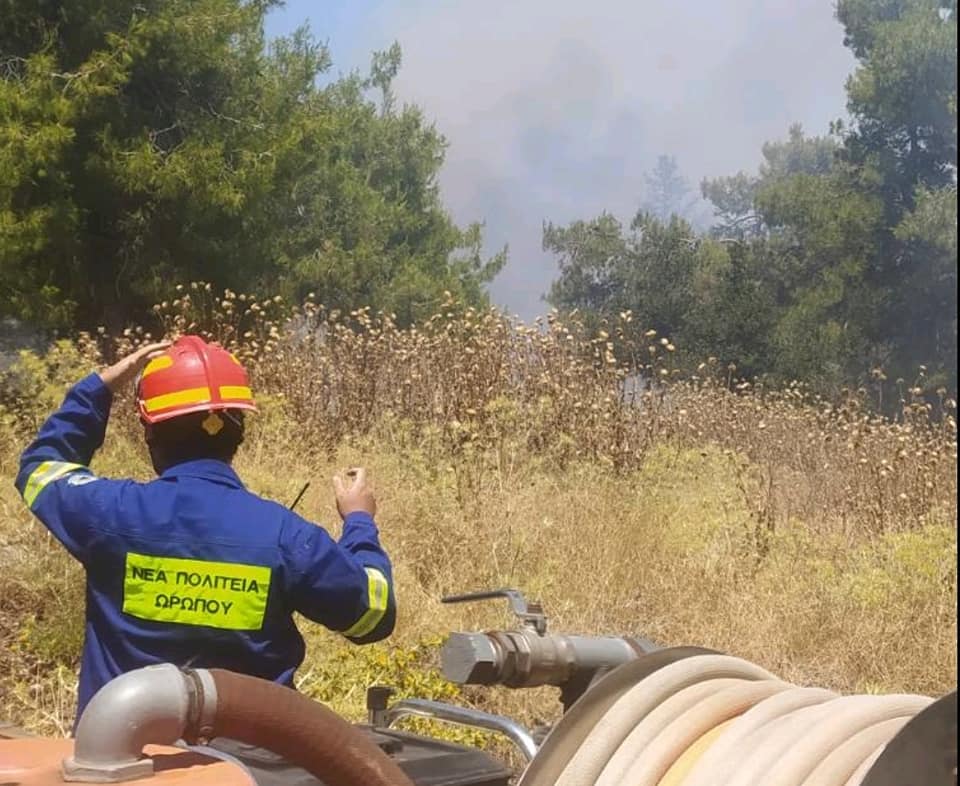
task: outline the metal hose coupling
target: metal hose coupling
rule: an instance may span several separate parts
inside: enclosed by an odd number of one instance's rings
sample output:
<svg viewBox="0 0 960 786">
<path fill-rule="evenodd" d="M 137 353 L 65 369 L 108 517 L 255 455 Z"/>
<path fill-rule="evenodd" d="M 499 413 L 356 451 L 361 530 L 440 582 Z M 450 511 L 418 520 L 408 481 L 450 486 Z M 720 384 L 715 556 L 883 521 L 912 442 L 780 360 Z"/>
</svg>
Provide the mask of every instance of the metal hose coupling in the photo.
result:
<svg viewBox="0 0 960 786">
<path fill-rule="evenodd" d="M 521 631 L 495 631 L 451 634 L 441 650 L 442 672 L 447 679 L 460 684 L 489 685 L 498 684 L 513 688 L 552 686 L 560 689 L 559 699 L 566 713 L 597 680 L 615 668 L 660 649 L 647 639 L 623 637 L 540 634 L 529 628 Z"/>
<path fill-rule="evenodd" d="M 492 631 L 488 632 L 454 633 L 449 637 L 441 652 L 443 674 L 447 679 L 460 684 L 488 685 L 499 684 L 516 688 L 548 685 L 563 686 L 581 674 L 610 670 L 653 649 L 647 642 L 623 637 L 600 637 L 550 634 L 542 636 L 530 631 Z"/>
<path fill-rule="evenodd" d="M 547 634 L 547 617 L 540 603 L 527 600 L 519 590 L 507 588 L 445 597 L 441 601 L 447 604 L 497 599 L 506 599 L 520 624 L 518 630 L 462 633 L 452 633 L 441 650 L 442 672 L 448 680 L 461 684 L 488 685 L 499 684 L 514 688 L 523 688 L 548 685 L 559 687 L 564 708 L 569 708 L 599 676 L 627 662 L 661 648 L 646 638 Z"/>
</svg>

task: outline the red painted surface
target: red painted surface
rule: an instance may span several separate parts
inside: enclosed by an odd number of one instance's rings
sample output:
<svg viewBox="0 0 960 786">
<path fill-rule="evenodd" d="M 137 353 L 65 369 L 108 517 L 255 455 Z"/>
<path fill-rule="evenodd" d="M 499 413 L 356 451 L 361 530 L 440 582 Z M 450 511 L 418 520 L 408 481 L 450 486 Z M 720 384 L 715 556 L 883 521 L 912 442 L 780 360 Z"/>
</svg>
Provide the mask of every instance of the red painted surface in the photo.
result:
<svg viewBox="0 0 960 786">
<path fill-rule="evenodd" d="M 0 740 L 0 785 L 13 784 L 17 786 L 61 786 L 65 783 L 61 774 L 61 761 L 73 753 L 73 741 L 65 739 L 26 738 L 13 740 Z M 154 760 L 154 777 L 133 782 L 147 786 L 254 786 L 254 782 L 239 768 L 232 764 L 178 748 L 149 745 L 143 752 Z"/>
</svg>

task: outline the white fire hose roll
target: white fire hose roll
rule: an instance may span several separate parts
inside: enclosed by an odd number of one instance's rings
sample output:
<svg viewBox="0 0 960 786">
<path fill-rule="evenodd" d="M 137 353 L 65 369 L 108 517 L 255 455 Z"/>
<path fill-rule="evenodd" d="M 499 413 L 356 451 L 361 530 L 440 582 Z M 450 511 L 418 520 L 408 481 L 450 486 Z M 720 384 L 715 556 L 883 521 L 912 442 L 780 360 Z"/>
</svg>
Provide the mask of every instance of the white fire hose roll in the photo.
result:
<svg viewBox="0 0 960 786">
<path fill-rule="evenodd" d="M 764 780 L 765 786 L 798 786 L 836 746 L 869 726 L 891 719 L 914 716 L 933 702 L 931 698 L 906 694 L 879 696 L 866 695 L 849 697 L 851 701 L 843 709 L 827 717 L 824 722 L 809 729 L 790 747 L 782 759 L 769 770 Z"/>
<path fill-rule="evenodd" d="M 735 678 L 721 678 L 694 684 L 679 691 L 645 716 L 617 749 L 605 767 L 596 782 L 597 786 L 618 786 L 623 783 L 622 779 L 636 751 L 646 745 L 671 723 L 692 707 L 698 706 L 703 700 L 731 686 L 743 684 L 748 681 Z"/>
<path fill-rule="evenodd" d="M 858 767 L 843 786 L 861 786 L 862 782 L 870 770 L 882 754 L 886 747 L 887 743 L 883 743 Z"/>
<path fill-rule="evenodd" d="M 830 715 L 845 698 L 841 697 L 795 710 L 761 727 L 746 737 L 741 746 L 729 752 L 723 770 L 728 773 L 724 780 L 714 780 L 714 786 L 757 786 L 763 782 L 762 776 L 769 766 L 776 762 L 804 731 Z"/>
<path fill-rule="evenodd" d="M 737 762 L 743 760 L 744 752 L 743 741 L 751 734 L 775 720 L 793 711 L 837 698 L 837 694 L 824 689 L 794 687 L 763 700 L 736 719 L 716 742 L 703 754 L 684 780 L 684 786 L 714 786 L 725 779 Z"/>
<path fill-rule="evenodd" d="M 716 726 L 742 713 L 763 700 L 788 689 L 791 685 L 777 680 L 761 680 L 727 688 L 702 702 L 699 707 L 692 708 L 677 719 L 649 744 L 640 750 L 627 772 L 627 777 L 620 783 L 628 783 L 632 786 L 656 786 L 660 779 L 687 748 Z"/>
<path fill-rule="evenodd" d="M 885 721 L 869 726 L 852 736 L 823 759 L 803 782 L 802 786 L 839 786 L 846 783 L 860 765 L 881 746 L 890 741 L 910 719 L 909 715 Z"/>
<path fill-rule="evenodd" d="M 720 678 L 739 678 L 751 680 L 775 680 L 774 676 L 753 663 L 734 657 L 722 655 L 703 655 L 684 659 L 659 669 L 622 695 L 589 734 L 567 765 L 557 781 L 556 786 L 593 786 L 612 755 L 635 727 L 648 713 L 679 691 L 694 684 Z"/>
</svg>

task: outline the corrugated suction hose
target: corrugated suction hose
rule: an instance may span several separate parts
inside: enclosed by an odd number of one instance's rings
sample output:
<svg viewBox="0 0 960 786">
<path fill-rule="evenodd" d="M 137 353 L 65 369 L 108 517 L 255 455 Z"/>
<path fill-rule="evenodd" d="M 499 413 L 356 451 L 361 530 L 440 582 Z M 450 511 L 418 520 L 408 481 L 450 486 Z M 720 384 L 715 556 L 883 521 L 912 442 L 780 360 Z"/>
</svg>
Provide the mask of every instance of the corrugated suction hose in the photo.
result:
<svg viewBox="0 0 960 786">
<path fill-rule="evenodd" d="M 181 739 L 189 741 L 225 737 L 270 750 L 322 780 L 328 786 L 414 786 L 408 777 L 368 736 L 325 707 L 290 688 L 250 676 L 217 669 L 182 671 L 172 664 L 157 664 L 120 675 L 100 689 L 85 709 L 77 728 L 74 754 L 63 761 L 63 778 L 69 782 L 121 782 L 149 777 L 154 771 L 152 759 L 141 754 L 146 744 L 170 745 Z"/>
<path fill-rule="evenodd" d="M 826 690 L 798 687 L 779 680 L 754 664 L 727 655 L 709 654 L 683 655 L 672 661 L 666 654 L 653 672 L 632 665 L 620 668 L 634 669 L 638 679 L 632 686 L 613 673 L 606 678 L 616 690 L 604 689 L 602 679 L 596 688 L 604 704 L 602 713 L 587 734 L 577 734 L 573 745 L 564 746 L 562 722 L 543 746 L 551 761 L 536 762 L 521 779 L 520 786 L 554 786 L 544 779 L 544 773 L 557 772 L 556 786 L 859 786 L 885 746 L 915 716 L 934 701 L 917 695 L 865 695 L 839 696 Z M 589 691 L 580 701 L 590 702 Z"/>
<path fill-rule="evenodd" d="M 213 736 L 232 738 L 270 750 L 321 779 L 329 786 L 414 786 L 406 774 L 367 737 L 326 707 L 293 690 L 270 682 L 223 670 L 210 669 L 217 690 L 217 706 L 212 725 Z"/>
</svg>

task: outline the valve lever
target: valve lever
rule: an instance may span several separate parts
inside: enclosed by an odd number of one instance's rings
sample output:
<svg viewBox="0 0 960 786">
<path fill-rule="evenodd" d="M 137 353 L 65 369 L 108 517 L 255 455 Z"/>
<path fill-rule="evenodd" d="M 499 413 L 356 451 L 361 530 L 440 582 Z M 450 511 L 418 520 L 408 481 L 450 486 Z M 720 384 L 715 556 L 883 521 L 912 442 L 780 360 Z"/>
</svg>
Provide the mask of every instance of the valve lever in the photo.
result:
<svg viewBox="0 0 960 786">
<path fill-rule="evenodd" d="M 534 601 L 527 601 L 523 594 L 518 590 L 510 588 L 446 596 L 440 599 L 443 604 L 461 603 L 492 599 L 503 598 L 507 599 L 514 614 L 521 622 L 524 627 L 532 629 L 540 636 L 545 636 L 547 629 L 547 619 L 540 602 Z"/>
</svg>

